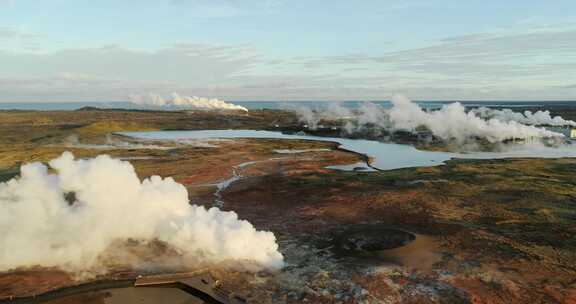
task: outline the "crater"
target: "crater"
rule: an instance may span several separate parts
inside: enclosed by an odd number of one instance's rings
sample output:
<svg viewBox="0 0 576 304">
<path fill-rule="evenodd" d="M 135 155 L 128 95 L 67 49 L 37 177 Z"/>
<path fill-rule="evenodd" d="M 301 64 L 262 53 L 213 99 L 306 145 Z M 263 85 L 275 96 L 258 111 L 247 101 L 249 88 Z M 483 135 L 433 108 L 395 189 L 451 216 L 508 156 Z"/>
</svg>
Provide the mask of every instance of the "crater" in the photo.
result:
<svg viewBox="0 0 576 304">
<path fill-rule="evenodd" d="M 343 253 L 360 253 L 365 252 L 367 253 L 393 249 L 405 246 L 416 239 L 416 235 L 406 231 L 398 229 L 368 226 L 366 227 L 358 227 L 341 233 L 334 238 L 334 245 Z"/>
<path fill-rule="evenodd" d="M 442 255 L 439 251 L 437 240 L 433 237 L 409 232 L 405 230 L 387 226 L 370 224 L 349 226 L 333 233 L 330 239 L 330 243 L 327 247 L 337 257 L 341 257 L 343 262 L 353 265 L 372 266 L 383 266 L 388 264 L 397 265 L 402 265 L 411 269 L 416 269 L 425 271 L 429 271 L 433 269 L 434 265 L 442 259 Z"/>
</svg>

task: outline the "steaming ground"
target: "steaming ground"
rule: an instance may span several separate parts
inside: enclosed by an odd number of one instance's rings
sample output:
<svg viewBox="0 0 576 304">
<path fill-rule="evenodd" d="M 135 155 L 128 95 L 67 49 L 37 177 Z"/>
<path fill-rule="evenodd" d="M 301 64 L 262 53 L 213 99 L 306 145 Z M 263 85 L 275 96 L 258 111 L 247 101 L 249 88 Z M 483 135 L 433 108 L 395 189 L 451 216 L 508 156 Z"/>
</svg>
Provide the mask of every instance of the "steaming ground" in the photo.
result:
<svg viewBox="0 0 576 304">
<path fill-rule="evenodd" d="M 163 146 L 150 144 L 134 143 L 117 140 L 113 138 L 111 134 L 106 135 L 105 143 L 101 144 L 85 144 L 81 143 L 78 135 L 71 135 L 64 139 L 63 143 L 65 147 L 72 148 L 94 149 L 103 150 L 126 149 L 138 149 L 161 150 L 169 150 L 175 148 L 173 147 Z"/>
<path fill-rule="evenodd" d="M 210 139 L 196 140 L 184 139 L 176 141 L 170 146 L 145 143 L 139 143 L 132 141 L 128 141 L 117 139 L 112 134 L 107 134 L 103 143 L 99 144 L 90 144 L 82 143 L 78 135 L 74 134 L 67 137 L 63 140 L 63 146 L 67 148 L 91 149 L 102 150 L 170 150 L 183 146 L 205 148 L 212 148 L 217 147 L 216 143 L 223 141 L 222 139 Z"/>
<path fill-rule="evenodd" d="M 503 121 L 496 119 L 490 119 L 486 120 L 482 119 L 471 112 L 465 112 L 465 108 L 459 103 L 455 103 L 442 107 L 440 110 L 432 112 L 424 112 L 419 106 L 402 96 L 395 96 L 392 101 L 393 106 L 389 113 L 389 119 L 395 129 L 406 130 L 414 130 L 418 127 L 423 126 L 427 128 L 435 135 L 443 139 L 455 139 L 458 141 L 463 141 L 472 137 L 479 137 L 484 138 L 491 142 L 499 142 L 508 139 L 522 138 L 561 137 L 564 135 L 539 128 L 524 125 L 515 121 Z"/>
<path fill-rule="evenodd" d="M 524 111 L 523 113 L 515 112 L 510 109 L 505 109 L 499 110 L 495 109 L 491 109 L 484 107 L 472 110 L 472 112 L 485 119 L 495 119 L 507 122 L 512 121 L 528 125 L 541 125 L 556 126 L 560 127 L 565 126 L 569 126 L 573 127 L 576 126 L 576 122 L 571 120 L 566 120 L 559 116 L 552 117 L 549 111 L 535 111 L 537 112 Z"/>
<path fill-rule="evenodd" d="M 493 143 L 516 139 L 553 138 L 561 138 L 565 135 L 533 125 L 574 126 L 576 122 L 564 120 L 560 117 L 551 117 L 549 112 L 535 112 L 515 113 L 508 109 L 502 110 L 496 110 L 480 109 L 467 112 L 464 106 L 457 102 L 446 105 L 436 111 L 425 111 L 403 95 L 397 95 L 392 98 L 392 107 L 387 109 L 372 103 L 367 102 L 363 104 L 355 111 L 343 107 L 338 104 L 331 104 L 328 108 L 321 111 L 315 111 L 309 108 L 299 108 L 295 109 L 300 121 L 312 129 L 316 129 L 321 122 L 334 121 L 339 121 L 343 124 L 345 132 L 352 134 L 375 128 L 388 131 L 407 131 L 415 133 L 423 128 L 430 131 L 434 136 L 446 141 L 464 142 L 481 138 Z"/>
<path fill-rule="evenodd" d="M 258 228 L 274 232 L 287 266 L 279 273 L 240 273 L 218 269 L 220 282 L 250 303 L 566 303 L 576 301 L 574 201 L 576 190 L 572 185 L 576 159 L 450 160 L 443 166 L 384 171 L 375 173 L 341 172 L 324 169 L 327 165 L 352 163 L 361 160 L 359 156 L 335 149 L 334 145 L 314 141 L 260 140 L 238 139 L 219 143 L 217 148 L 199 148 L 183 145 L 174 150 L 128 149 L 106 151 L 122 157 L 152 156 L 154 159 L 133 161 L 139 176 L 158 174 L 173 177 L 187 188 L 194 203 L 212 202 L 214 186 L 196 187 L 201 184 L 211 184 L 228 178 L 233 167 L 251 161 L 241 172 L 242 178 L 221 193 L 227 210 L 232 210 Z M 32 160 L 45 161 L 56 157 L 69 148 L 79 157 L 95 157 L 102 149 L 74 149 L 61 145 L 63 139 L 77 132 L 83 144 L 102 144 L 109 132 L 143 130 L 217 128 L 260 129 L 276 125 L 286 128 L 295 124 L 290 115 L 279 121 L 284 113 L 251 111 L 249 115 L 236 115 L 221 119 L 216 112 L 118 111 L 0 112 L 0 179 L 7 180 L 12 177 L 17 166 Z M 434 246 L 409 249 L 417 259 L 430 253 L 442 258 L 429 269 L 418 267 L 417 263 L 389 261 L 383 266 L 379 259 L 375 266 L 364 253 L 340 258 L 336 255 L 334 237 L 359 227 L 396 228 L 434 238 Z M 0 272 L 0 297 L 34 294 L 74 283 L 46 268 Z M 128 250 L 105 250 L 98 262 L 105 256 L 133 258 L 134 246 L 147 243 L 121 240 L 110 245 Z M 137 122 L 136 127 L 125 123 L 114 129 L 95 128 L 88 134 L 72 124 L 88 124 L 103 121 Z M 157 255 L 160 261 L 178 255 L 173 245 L 152 241 L 147 248 L 162 249 L 163 256 L 154 251 L 146 257 Z M 88 229 L 95 230 L 113 226 L 117 229 L 136 229 L 132 220 L 123 220 L 120 225 L 115 222 L 95 224 Z M 279 156 L 277 150 L 299 151 L 325 148 L 333 150 L 280 155 L 286 160 L 257 162 Z M 37 228 L 42 225 L 30 221 L 44 208 L 35 208 L 20 219 Z M 67 188 L 59 191 L 71 202 L 75 195 Z M 2 195 L 2 217 L 6 214 L 5 199 Z M 0 242 L 0 249 L 18 254 Z M 128 207 L 121 210 L 132 217 L 132 209 Z M 34 233 L 21 233 L 25 237 L 35 239 Z M 61 207 L 68 212 L 83 208 Z M 60 171 L 49 169 L 48 173 L 58 176 Z M 139 267 L 151 267 L 153 263 L 141 263 Z M 54 234 L 42 233 L 43 237 L 58 235 Z M 1 230 L 2 240 L 7 231 Z M 46 194 L 36 200 L 49 198 Z"/>
<path fill-rule="evenodd" d="M 146 94 L 133 94 L 129 96 L 131 103 L 138 105 L 160 108 L 173 108 L 184 109 L 207 110 L 236 110 L 248 112 L 247 108 L 217 99 L 213 99 L 194 96 L 181 96 L 176 93 L 172 93 L 170 99 L 166 99 L 159 95 L 152 93 Z"/>
<path fill-rule="evenodd" d="M 279 252 L 275 237 L 271 232 L 257 231 L 249 222 L 239 219 L 236 213 L 189 204 L 187 189 L 172 179 L 153 176 L 143 180 L 139 179 L 130 163 L 102 155 L 92 159 L 79 160 L 67 152 L 48 163 L 49 167 L 41 163 L 32 163 L 21 166 L 21 176 L 0 184 L 0 271 L 33 266 L 56 267 L 72 272 L 88 273 L 95 271 L 100 272 L 106 263 L 102 256 L 124 256 L 122 244 L 128 242 L 147 244 L 160 243 L 178 256 L 184 265 L 191 266 L 222 264 L 232 261 L 236 265 L 259 268 L 277 269 L 283 266 L 283 257 Z M 145 267 L 145 263 L 134 257 L 134 266 Z"/>
</svg>

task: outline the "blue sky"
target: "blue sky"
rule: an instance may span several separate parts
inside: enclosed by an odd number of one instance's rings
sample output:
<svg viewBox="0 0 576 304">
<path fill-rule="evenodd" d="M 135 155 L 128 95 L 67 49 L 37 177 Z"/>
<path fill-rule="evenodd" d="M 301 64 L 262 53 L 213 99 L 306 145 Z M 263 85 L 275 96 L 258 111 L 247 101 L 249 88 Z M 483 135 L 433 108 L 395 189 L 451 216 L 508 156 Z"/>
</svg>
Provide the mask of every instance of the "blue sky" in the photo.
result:
<svg viewBox="0 0 576 304">
<path fill-rule="evenodd" d="M 277 0 L 122 0 L 0 0 L 0 102 L 35 101 L 103 101 L 126 100 L 129 94 L 147 92 L 166 94 L 173 92 L 234 100 L 381 100 L 402 92 L 414 99 L 433 100 L 501 100 L 576 99 L 576 1 L 517 1 L 367 0 L 363 1 Z"/>
</svg>

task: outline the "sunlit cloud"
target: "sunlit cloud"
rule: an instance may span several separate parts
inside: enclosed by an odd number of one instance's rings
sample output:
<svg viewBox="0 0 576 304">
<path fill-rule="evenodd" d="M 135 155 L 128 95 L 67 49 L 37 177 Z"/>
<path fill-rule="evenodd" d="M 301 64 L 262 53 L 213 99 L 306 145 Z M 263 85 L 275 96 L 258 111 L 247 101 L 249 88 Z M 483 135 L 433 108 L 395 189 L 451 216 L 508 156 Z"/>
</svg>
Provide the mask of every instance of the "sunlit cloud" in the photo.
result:
<svg viewBox="0 0 576 304">
<path fill-rule="evenodd" d="M 292 25 L 277 33 L 284 48 L 260 39 L 260 28 L 239 25 L 239 31 L 234 33 L 236 21 L 273 19 L 277 16 L 249 16 L 282 12 L 289 3 L 280 1 L 200 0 L 167 0 L 157 6 L 158 10 L 169 6 L 171 12 L 186 10 L 188 19 L 170 19 L 170 29 L 159 30 L 158 35 L 171 37 L 148 45 L 148 38 L 141 41 L 141 45 L 130 40 L 132 29 L 114 33 L 115 40 L 108 41 L 108 36 L 100 37 L 105 42 L 91 46 L 67 41 L 65 45 L 54 44 L 54 33 L 41 35 L 24 26 L 0 26 L 0 85 L 3 95 L 0 100 L 59 99 L 71 100 L 90 99 L 124 100 L 130 93 L 152 91 L 163 95 L 177 90 L 183 94 L 235 100 L 245 99 L 274 100 L 303 99 L 385 99 L 399 91 L 417 99 L 575 99 L 571 80 L 576 78 L 576 25 L 560 20 L 556 25 L 547 24 L 538 18 L 526 18 L 511 25 L 481 32 L 465 31 L 460 34 L 442 36 L 415 44 L 388 48 L 350 48 L 348 44 L 315 48 L 309 44 L 315 41 L 298 40 L 308 36 L 304 26 L 301 33 L 292 32 Z M 404 1 L 389 0 L 379 8 L 404 10 L 419 9 L 428 5 L 423 1 Z M 212 27 L 223 24 L 231 33 L 224 43 L 209 43 L 216 34 Z M 169 36 L 180 31 L 186 33 L 199 33 L 202 39 L 188 38 L 180 39 Z M 343 11 L 347 5 L 338 2 L 333 9 Z M 214 18 L 233 17 L 239 19 L 205 20 L 200 17 Z M 385 36 L 389 29 L 374 29 Z M 195 23 L 197 14 L 203 21 Z"/>
</svg>

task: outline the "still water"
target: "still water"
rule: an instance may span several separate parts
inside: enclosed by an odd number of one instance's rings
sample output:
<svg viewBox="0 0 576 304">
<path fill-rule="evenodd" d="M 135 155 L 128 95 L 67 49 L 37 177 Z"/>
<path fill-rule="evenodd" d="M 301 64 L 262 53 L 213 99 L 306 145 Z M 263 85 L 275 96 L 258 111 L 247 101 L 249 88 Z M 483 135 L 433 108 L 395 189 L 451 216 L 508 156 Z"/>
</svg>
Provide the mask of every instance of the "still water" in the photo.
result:
<svg viewBox="0 0 576 304">
<path fill-rule="evenodd" d="M 368 140 L 289 134 L 284 134 L 280 132 L 252 130 L 195 130 L 193 131 L 158 131 L 136 132 L 124 132 L 119 134 L 147 140 L 177 140 L 217 138 L 226 139 L 240 138 L 281 139 L 311 140 L 337 142 L 341 148 L 369 156 L 372 160 L 371 166 L 381 170 L 388 170 L 412 167 L 434 166 L 443 164 L 447 160 L 454 158 L 479 159 L 522 158 L 551 158 L 576 157 L 576 145 L 566 144 L 559 147 L 546 147 L 540 144 L 513 144 L 504 146 L 501 152 L 482 152 L 460 153 L 439 152 L 419 150 L 410 145 L 390 143 Z"/>
</svg>

